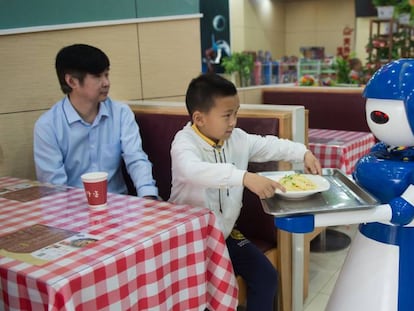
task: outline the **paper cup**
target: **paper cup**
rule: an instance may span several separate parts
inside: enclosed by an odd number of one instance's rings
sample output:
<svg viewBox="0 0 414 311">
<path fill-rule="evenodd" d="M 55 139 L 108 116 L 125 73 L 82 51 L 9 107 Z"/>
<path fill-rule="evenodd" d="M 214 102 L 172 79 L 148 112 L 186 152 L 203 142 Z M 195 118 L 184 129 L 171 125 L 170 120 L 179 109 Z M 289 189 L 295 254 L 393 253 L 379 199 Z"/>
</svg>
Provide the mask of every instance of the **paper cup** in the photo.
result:
<svg viewBox="0 0 414 311">
<path fill-rule="evenodd" d="M 105 172 L 93 172 L 87 173 L 82 175 L 81 178 L 83 182 L 88 204 L 90 207 L 94 208 L 105 207 L 107 203 L 107 178 L 108 174 Z"/>
</svg>

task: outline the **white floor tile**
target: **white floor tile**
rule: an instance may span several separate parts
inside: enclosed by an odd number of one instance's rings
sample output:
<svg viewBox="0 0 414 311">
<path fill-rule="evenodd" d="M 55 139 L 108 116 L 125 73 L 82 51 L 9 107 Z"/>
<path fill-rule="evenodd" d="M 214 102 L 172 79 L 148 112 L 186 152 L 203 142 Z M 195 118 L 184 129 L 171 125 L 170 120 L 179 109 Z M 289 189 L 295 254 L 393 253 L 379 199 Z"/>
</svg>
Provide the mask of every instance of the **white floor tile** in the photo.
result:
<svg viewBox="0 0 414 311">
<path fill-rule="evenodd" d="M 331 278 L 325 286 L 321 288 L 320 293 L 329 295 L 331 294 L 333 290 L 340 271 L 337 271 Z"/>
<path fill-rule="evenodd" d="M 309 274 L 309 281 L 310 279 L 308 296 L 304 304 L 304 311 L 324 311 L 337 279 L 349 249 L 349 246 L 347 249 L 335 252 L 315 253 L 311 253 L 310 257 Z M 352 239 L 355 235 L 358 229 L 358 225 L 349 225 L 345 226 L 336 226 L 334 229 L 348 234 Z"/>
<path fill-rule="evenodd" d="M 329 295 L 324 294 L 320 294 L 316 296 L 304 310 L 305 311 L 321 311 L 325 310 L 327 304 L 329 299 Z"/>
</svg>

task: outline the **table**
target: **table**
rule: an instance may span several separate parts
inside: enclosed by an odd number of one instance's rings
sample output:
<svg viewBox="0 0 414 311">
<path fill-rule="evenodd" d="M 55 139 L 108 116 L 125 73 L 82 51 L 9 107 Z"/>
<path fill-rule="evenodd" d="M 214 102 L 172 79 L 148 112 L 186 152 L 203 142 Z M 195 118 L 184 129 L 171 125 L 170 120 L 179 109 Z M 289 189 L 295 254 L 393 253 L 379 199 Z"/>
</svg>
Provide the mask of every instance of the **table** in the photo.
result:
<svg viewBox="0 0 414 311">
<path fill-rule="evenodd" d="M 179 205 L 116 194 L 108 194 L 108 207 L 100 210 L 89 209 L 83 189 L 50 186 L 10 177 L 2 177 L 0 181 L 0 244 L 29 232 L 34 229 L 49 230 L 58 236 L 69 235 L 64 241 L 55 243 L 51 247 L 66 247 L 68 240 L 79 242 L 69 234 L 77 233 L 81 236 L 97 237 L 91 242 L 71 248 L 75 250 L 54 259 L 32 263 L 28 260 L 17 260 L 2 248 L 0 256 L 0 286 L 1 290 L 0 309 L 5 310 L 165 310 L 235 310 L 237 306 L 237 283 L 222 233 L 218 227 L 216 218 L 208 209 Z M 30 247 L 29 243 L 8 243 L 11 250 Z M 35 244 L 43 240 L 33 239 Z M 44 256 L 45 247 L 39 256 Z M 46 240 L 52 236 L 42 237 Z M 33 258 L 30 254 L 22 254 Z"/>
<path fill-rule="evenodd" d="M 351 174 L 358 159 L 359 159 L 368 152 L 375 143 L 375 138 L 373 134 L 369 132 L 346 131 L 322 129 L 309 129 L 309 148 L 321 162 L 322 167 L 327 168 L 338 168 L 347 174 Z"/>
<path fill-rule="evenodd" d="M 322 167 L 327 168 L 336 168 L 340 169 L 347 174 L 352 174 L 355 164 L 363 155 L 367 154 L 375 143 L 375 138 L 373 134 L 369 132 L 347 131 L 320 129 L 309 129 L 309 148 L 321 162 Z M 344 249 L 351 243 L 351 239 L 345 234 L 336 230 L 326 229 L 311 242 L 311 252 L 317 252 L 334 251 Z"/>
</svg>

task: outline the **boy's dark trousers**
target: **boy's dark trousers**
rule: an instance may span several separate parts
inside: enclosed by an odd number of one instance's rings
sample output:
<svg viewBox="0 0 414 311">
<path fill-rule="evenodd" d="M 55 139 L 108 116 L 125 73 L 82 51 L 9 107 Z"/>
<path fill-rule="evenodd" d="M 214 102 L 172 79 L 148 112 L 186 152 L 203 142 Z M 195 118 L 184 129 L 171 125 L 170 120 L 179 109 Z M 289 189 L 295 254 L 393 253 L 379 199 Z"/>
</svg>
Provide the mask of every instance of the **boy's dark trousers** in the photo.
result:
<svg viewBox="0 0 414 311">
<path fill-rule="evenodd" d="M 233 266 L 236 275 L 240 275 L 245 281 L 247 285 L 247 311 L 273 311 L 274 303 L 277 303 L 277 299 L 275 299 L 275 295 L 277 295 L 278 273 L 263 252 L 241 234 L 238 230 L 234 229 L 230 235 L 226 240 L 226 243 Z"/>
</svg>

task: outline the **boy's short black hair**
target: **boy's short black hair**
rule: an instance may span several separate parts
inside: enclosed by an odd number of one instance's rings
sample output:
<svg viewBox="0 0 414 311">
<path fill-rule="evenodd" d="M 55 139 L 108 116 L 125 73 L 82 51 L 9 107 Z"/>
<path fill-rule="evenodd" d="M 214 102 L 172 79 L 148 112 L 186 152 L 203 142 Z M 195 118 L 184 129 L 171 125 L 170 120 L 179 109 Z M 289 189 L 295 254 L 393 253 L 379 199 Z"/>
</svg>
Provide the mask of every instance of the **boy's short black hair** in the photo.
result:
<svg viewBox="0 0 414 311">
<path fill-rule="evenodd" d="M 222 97 L 233 96 L 237 94 L 237 90 L 234 84 L 228 80 L 224 78 L 219 75 L 212 73 L 206 73 L 208 74 L 203 74 L 192 80 L 189 85 L 186 94 L 186 105 L 188 112 L 191 117 L 195 111 L 207 112 L 214 106 L 216 97 Z"/>
<path fill-rule="evenodd" d="M 56 56 L 55 67 L 59 82 L 63 93 L 67 94 L 71 92 L 72 88 L 65 82 L 65 76 L 67 73 L 74 75 L 82 82 L 87 73 L 96 75 L 101 73 L 108 69 L 110 65 L 109 59 L 105 53 L 98 48 L 85 44 L 76 44 L 68 46 L 61 49 Z"/>
</svg>

